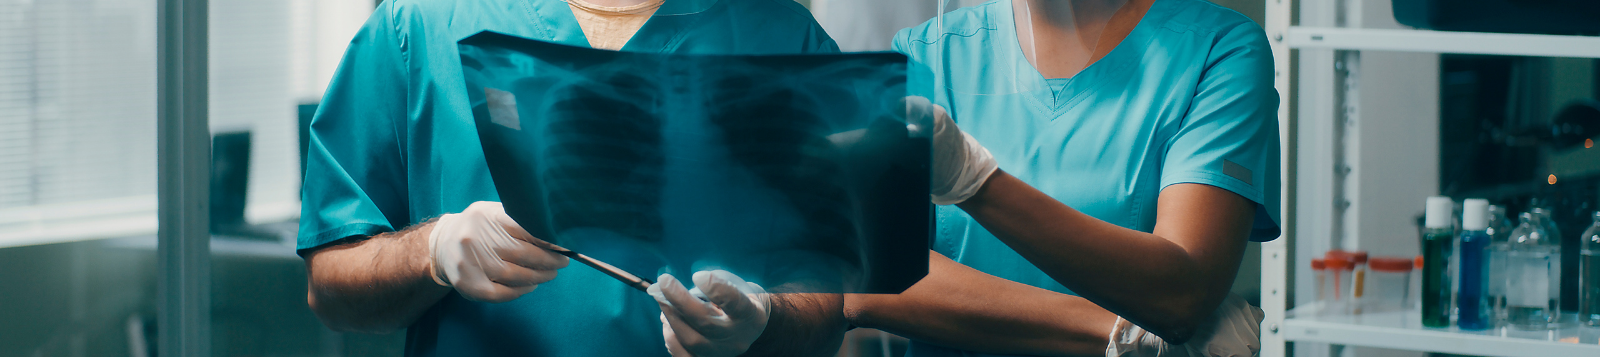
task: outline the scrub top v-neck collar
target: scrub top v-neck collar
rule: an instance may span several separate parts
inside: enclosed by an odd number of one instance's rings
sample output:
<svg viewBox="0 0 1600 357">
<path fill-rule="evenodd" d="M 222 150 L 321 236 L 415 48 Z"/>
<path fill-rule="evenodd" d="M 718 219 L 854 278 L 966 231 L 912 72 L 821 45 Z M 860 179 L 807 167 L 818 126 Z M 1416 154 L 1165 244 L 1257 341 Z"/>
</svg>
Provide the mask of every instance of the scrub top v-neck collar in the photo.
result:
<svg viewBox="0 0 1600 357">
<path fill-rule="evenodd" d="M 1154 17 L 1165 17 L 1165 0 L 1156 0 L 1128 35 L 1105 56 L 1089 65 L 1072 77 L 1060 79 L 1047 79 L 1027 60 L 1019 41 L 1013 8 L 1014 2 L 1002 0 L 1002 10 L 991 13 L 994 21 L 1002 26 L 1001 36 L 997 39 L 1003 43 L 1013 65 L 1026 69 L 1018 71 L 1017 88 L 1031 93 L 1034 103 L 1046 112 L 1059 115 L 1084 98 L 1084 94 L 1103 84 L 1125 76 L 1129 73 L 1128 68 L 1137 62 L 1128 57 L 1139 51 L 1132 51 L 1127 47 L 1148 45 Z M 1065 80 L 1065 84 L 1058 89 L 1049 82 Z"/>
<path fill-rule="evenodd" d="M 666 0 L 653 16 L 628 40 L 620 50 L 632 52 L 668 52 L 683 29 L 697 20 L 701 13 L 716 5 L 719 0 Z M 547 25 L 545 29 L 550 35 L 554 42 L 575 46 L 592 47 L 583 33 L 568 3 L 561 0 L 526 0 L 533 10 L 534 15 Z"/>
</svg>

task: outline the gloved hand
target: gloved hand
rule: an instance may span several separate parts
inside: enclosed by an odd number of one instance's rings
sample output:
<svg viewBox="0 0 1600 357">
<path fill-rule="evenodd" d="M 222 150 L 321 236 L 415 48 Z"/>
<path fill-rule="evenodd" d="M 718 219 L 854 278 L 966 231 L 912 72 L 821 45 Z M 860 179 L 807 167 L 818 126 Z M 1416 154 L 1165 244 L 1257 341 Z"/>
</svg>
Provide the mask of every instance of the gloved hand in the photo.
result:
<svg viewBox="0 0 1600 357">
<path fill-rule="evenodd" d="M 662 331 L 669 352 L 676 357 L 731 357 L 744 353 L 765 329 L 770 313 L 770 295 L 759 285 L 746 282 L 734 274 L 721 270 L 696 272 L 692 277 L 697 287 L 687 291 L 682 283 L 669 274 L 663 274 L 647 290 L 657 301 L 661 310 Z"/>
<path fill-rule="evenodd" d="M 1181 345 L 1170 345 L 1159 337 L 1119 317 L 1112 330 L 1106 353 L 1106 357 L 1247 357 L 1254 356 L 1260 351 L 1260 323 L 1264 317 L 1264 311 L 1249 304 L 1236 295 L 1230 294 L 1225 300 L 1189 341 Z"/>
<path fill-rule="evenodd" d="M 428 242 L 432 275 L 436 282 L 445 286 L 451 286 L 464 297 L 470 300 L 496 303 L 509 301 L 534 290 L 537 286 L 554 278 L 558 270 L 568 265 L 568 258 L 535 246 L 529 242 L 536 240 L 505 213 L 502 204 L 498 202 L 479 201 L 472 204 L 461 213 L 444 215 L 434 224 Z"/>
<path fill-rule="evenodd" d="M 941 205 L 960 203 L 973 196 L 997 168 L 997 164 L 992 154 L 972 137 L 961 131 L 944 108 L 930 102 L 927 98 L 916 96 L 906 97 L 907 122 L 913 126 L 930 125 L 932 142 L 932 179 L 931 186 L 932 202 Z"/>
</svg>

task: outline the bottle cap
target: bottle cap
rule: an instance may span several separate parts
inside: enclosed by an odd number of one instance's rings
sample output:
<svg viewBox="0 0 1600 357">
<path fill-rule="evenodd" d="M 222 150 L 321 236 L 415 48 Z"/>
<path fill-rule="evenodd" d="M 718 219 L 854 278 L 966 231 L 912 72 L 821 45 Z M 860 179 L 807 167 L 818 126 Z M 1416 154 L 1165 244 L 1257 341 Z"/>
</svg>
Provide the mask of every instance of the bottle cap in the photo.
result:
<svg viewBox="0 0 1600 357">
<path fill-rule="evenodd" d="M 1395 257 L 1375 257 L 1370 260 L 1369 266 L 1373 271 L 1386 272 L 1408 272 L 1412 270 L 1414 265 L 1414 259 Z"/>
<path fill-rule="evenodd" d="M 1314 270 L 1322 270 L 1326 269 L 1326 259 L 1322 258 L 1313 258 L 1311 262 L 1311 268 Z"/>
<path fill-rule="evenodd" d="M 1368 262 L 1368 253 L 1364 251 L 1352 251 L 1348 253 L 1352 262 L 1358 265 L 1360 264 L 1364 264 Z"/>
<path fill-rule="evenodd" d="M 1483 199 L 1468 199 L 1463 202 L 1462 221 L 1463 230 L 1474 231 L 1479 231 L 1487 229 L 1488 205 L 1488 201 Z"/>
<path fill-rule="evenodd" d="M 1424 264 L 1424 260 L 1423 256 L 1419 255 L 1414 258 L 1414 263 L 1413 268 L 1416 269 L 1422 269 Z"/>
<path fill-rule="evenodd" d="M 1425 228 L 1451 228 L 1452 212 L 1454 207 L 1454 203 L 1449 197 L 1439 196 L 1427 197 L 1426 203 L 1425 218 Z"/>
</svg>

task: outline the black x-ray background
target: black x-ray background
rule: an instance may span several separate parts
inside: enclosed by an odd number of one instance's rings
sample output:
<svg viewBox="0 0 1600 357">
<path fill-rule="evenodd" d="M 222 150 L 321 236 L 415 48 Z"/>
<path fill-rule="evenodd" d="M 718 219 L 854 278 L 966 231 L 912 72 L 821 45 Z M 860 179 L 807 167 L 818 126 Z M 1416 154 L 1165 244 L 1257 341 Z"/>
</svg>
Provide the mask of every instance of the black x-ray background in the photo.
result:
<svg viewBox="0 0 1600 357">
<path fill-rule="evenodd" d="M 485 31 L 459 42 L 464 73 L 487 163 L 507 213 L 532 234 L 648 278 L 668 272 L 683 278 L 695 271 L 721 267 L 776 291 L 898 293 L 926 275 L 928 247 L 934 227 L 929 199 L 929 138 L 905 119 L 907 57 L 893 53 L 752 56 L 631 53 L 565 46 Z"/>
</svg>

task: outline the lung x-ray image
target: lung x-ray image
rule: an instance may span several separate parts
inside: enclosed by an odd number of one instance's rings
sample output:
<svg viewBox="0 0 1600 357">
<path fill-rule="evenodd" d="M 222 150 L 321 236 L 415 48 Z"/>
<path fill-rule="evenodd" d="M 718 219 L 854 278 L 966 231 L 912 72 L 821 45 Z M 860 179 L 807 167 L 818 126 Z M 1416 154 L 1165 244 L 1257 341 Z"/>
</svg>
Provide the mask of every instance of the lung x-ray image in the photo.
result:
<svg viewBox="0 0 1600 357">
<path fill-rule="evenodd" d="M 772 291 L 807 292 L 898 293 L 925 276 L 933 223 L 929 192 L 930 143 L 927 135 L 905 119 L 907 57 L 892 53 L 757 56 L 630 53 L 566 46 L 485 31 L 459 42 L 461 60 L 486 160 L 506 212 L 533 235 L 647 278 L 669 272 L 683 279 L 698 270 L 725 269 Z"/>
</svg>

